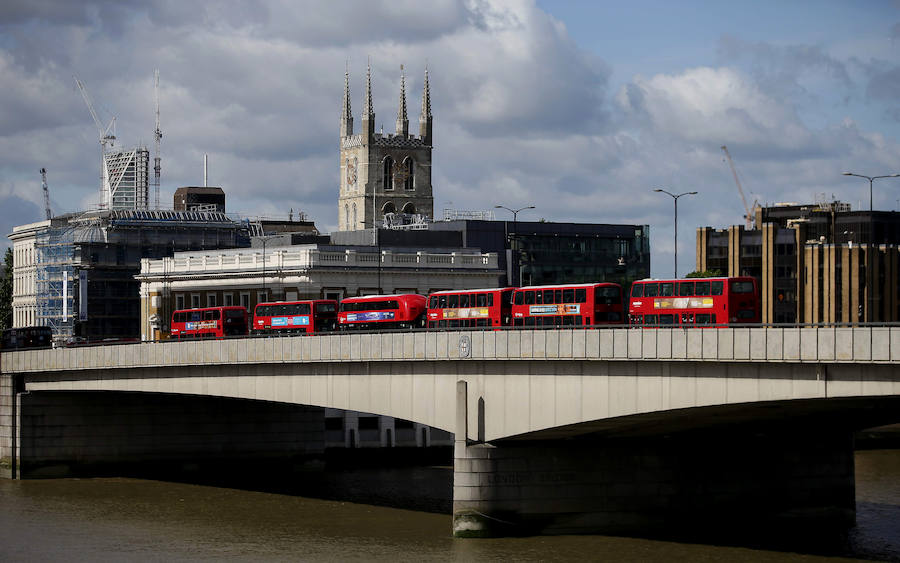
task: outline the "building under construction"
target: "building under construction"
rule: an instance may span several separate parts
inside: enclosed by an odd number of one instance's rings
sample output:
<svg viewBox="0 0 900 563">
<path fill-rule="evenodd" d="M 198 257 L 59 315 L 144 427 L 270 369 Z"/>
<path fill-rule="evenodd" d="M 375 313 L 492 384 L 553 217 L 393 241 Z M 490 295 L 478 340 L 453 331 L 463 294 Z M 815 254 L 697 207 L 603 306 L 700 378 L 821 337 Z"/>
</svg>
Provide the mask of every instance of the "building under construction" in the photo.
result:
<svg viewBox="0 0 900 563">
<path fill-rule="evenodd" d="M 149 208 L 149 150 L 143 147 L 133 149 L 111 152 L 104 154 L 103 162 L 105 169 L 104 173 L 105 183 L 104 189 L 108 199 L 108 205 L 110 210 L 144 210 Z"/>
<path fill-rule="evenodd" d="M 211 212 L 152 210 L 104 210 L 63 215 L 44 221 L 16 227 L 10 237 L 14 246 L 14 256 L 13 326 L 51 325 L 57 342 L 77 338 L 92 340 L 110 338 L 139 338 L 140 286 L 134 276 L 139 273 L 141 259 L 171 256 L 177 251 L 222 249 L 250 246 L 250 236 L 260 229 L 259 225 L 245 220 L 232 219 L 223 213 Z"/>
</svg>

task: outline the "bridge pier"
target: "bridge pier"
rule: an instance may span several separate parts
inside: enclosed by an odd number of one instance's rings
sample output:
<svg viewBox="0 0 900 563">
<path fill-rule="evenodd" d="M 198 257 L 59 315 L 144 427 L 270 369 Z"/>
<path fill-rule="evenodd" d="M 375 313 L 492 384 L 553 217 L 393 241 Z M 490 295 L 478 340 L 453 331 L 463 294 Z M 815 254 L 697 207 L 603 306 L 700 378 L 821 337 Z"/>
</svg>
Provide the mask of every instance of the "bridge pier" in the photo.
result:
<svg viewBox="0 0 900 563">
<path fill-rule="evenodd" d="M 855 522 L 855 496 L 852 435 L 808 427 L 792 429 L 787 421 L 782 426 L 753 431 L 731 427 L 715 432 L 694 432 L 671 436 L 486 443 L 470 443 L 457 439 L 455 448 L 453 502 L 453 534 L 460 537 L 594 533 L 632 535 L 684 533 L 692 534 L 744 532 L 760 529 L 802 528 L 808 525 L 844 530 Z"/>
</svg>

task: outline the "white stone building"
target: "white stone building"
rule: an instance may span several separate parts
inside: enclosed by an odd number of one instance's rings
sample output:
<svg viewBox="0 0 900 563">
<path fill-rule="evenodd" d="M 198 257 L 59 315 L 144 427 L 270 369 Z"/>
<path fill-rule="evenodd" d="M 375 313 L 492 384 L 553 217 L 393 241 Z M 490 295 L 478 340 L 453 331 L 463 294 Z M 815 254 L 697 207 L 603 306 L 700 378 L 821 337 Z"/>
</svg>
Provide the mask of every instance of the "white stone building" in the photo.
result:
<svg viewBox="0 0 900 563">
<path fill-rule="evenodd" d="M 242 305 L 252 312 L 256 304 L 265 301 L 321 298 L 336 299 L 352 296 L 386 293 L 428 293 L 441 290 L 497 286 L 502 272 L 498 267 L 496 253 L 483 253 L 474 249 L 420 251 L 371 247 L 352 247 L 310 244 L 287 246 L 269 246 L 262 248 L 251 248 L 198 252 L 179 252 L 170 258 L 142 260 L 140 273 L 137 277 L 141 285 L 142 339 L 149 340 L 167 337 L 172 310 L 224 305 Z"/>
</svg>

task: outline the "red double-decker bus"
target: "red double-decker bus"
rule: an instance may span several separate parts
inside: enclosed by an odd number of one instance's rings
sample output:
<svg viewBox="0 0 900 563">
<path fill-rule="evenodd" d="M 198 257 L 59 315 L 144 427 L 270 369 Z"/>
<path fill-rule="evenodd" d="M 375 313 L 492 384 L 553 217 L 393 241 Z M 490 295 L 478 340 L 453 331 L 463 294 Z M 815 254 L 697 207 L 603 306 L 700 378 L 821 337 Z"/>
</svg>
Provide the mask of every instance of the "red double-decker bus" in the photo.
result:
<svg viewBox="0 0 900 563">
<path fill-rule="evenodd" d="M 451 290 L 435 292 L 429 295 L 427 317 L 428 328 L 459 328 L 482 327 L 497 327 L 510 325 L 512 294 L 516 288 L 510 287 L 502 288 L 462 290 Z"/>
<path fill-rule="evenodd" d="M 759 323 L 761 319 L 759 297 L 756 280 L 751 277 L 723 277 L 719 278 L 700 278 L 669 280 L 640 280 L 632 284 L 629 308 L 629 320 L 632 325 L 655 326 L 669 326 L 722 325 L 744 323 Z"/>
<path fill-rule="evenodd" d="M 512 308 L 513 326 L 575 326 L 612 325 L 624 323 L 622 295 L 621 286 L 613 283 L 592 283 L 563 285 L 522 287 L 515 290 Z"/>
<path fill-rule="evenodd" d="M 246 336 L 248 332 L 248 314 L 245 308 L 238 306 L 222 306 L 196 309 L 180 310 L 173 311 L 171 326 L 171 335 L 173 339 L 214 338 L 221 338 L 229 336 Z"/>
<path fill-rule="evenodd" d="M 305 300 L 301 301 L 260 303 L 256 306 L 250 334 L 297 333 L 309 334 L 320 332 L 334 331 L 337 327 L 337 316 L 338 302 L 334 300 Z"/>
<path fill-rule="evenodd" d="M 344 330 L 371 330 L 421 328 L 425 326 L 426 310 L 426 297 L 418 294 L 397 294 L 395 295 L 376 295 L 346 298 L 341 301 L 338 316 L 339 329 Z"/>
</svg>

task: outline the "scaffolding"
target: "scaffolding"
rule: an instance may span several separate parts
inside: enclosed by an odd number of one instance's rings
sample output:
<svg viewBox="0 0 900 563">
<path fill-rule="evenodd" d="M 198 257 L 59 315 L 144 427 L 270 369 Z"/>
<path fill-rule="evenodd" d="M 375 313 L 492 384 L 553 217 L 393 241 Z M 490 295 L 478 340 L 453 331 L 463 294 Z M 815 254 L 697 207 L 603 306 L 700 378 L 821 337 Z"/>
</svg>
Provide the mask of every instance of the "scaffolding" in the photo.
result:
<svg viewBox="0 0 900 563">
<path fill-rule="evenodd" d="M 74 266 L 75 249 L 74 230 L 68 225 L 56 226 L 52 225 L 35 239 L 36 325 L 52 327 L 54 341 L 63 341 L 72 336 L 75 316 L 75 304 L 76 274 Z"/>
</svg>

